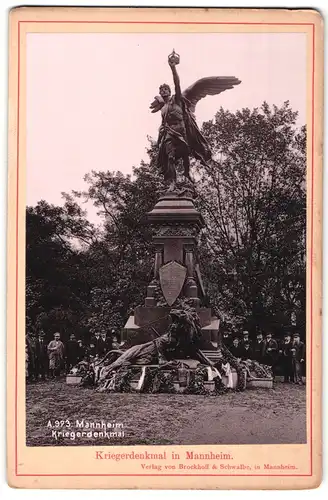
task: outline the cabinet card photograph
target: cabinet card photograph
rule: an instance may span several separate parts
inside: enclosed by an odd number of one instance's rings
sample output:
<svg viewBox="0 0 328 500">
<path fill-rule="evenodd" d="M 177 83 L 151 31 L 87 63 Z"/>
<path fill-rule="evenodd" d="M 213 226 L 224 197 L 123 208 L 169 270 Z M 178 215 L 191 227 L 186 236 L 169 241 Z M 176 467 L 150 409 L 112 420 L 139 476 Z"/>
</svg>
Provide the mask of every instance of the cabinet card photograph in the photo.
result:
<svg viewBox="0 0 328 500">
<path fill-rule="evenodd" d="M 321 480 L 321 298 L 323 38 L 322 18 L 316 11 L 287 11 L 282 9 L 68 8 L 21 7 L 10 11 L 8 238 L 8 477 L 10 486 L 26 488 L 297 489 L 317 487 Z"/>
</svg>

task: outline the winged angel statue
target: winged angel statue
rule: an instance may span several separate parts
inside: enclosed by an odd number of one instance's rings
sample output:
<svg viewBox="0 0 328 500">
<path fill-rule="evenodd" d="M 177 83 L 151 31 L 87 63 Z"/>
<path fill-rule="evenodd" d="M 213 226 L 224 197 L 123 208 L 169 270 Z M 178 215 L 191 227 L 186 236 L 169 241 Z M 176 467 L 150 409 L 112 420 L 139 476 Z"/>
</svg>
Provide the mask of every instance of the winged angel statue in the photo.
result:
<svg viewBox="0 0 328 500">
<path fill-rule="evenodd" d="M 241 83 L 239 79 L 232 77 L 217 77 L 219 76 L 201 78 L 182 92 L 180 86 L 180 82 L 176 67 L 180 60 L 180 56 L 173 51 L 167 58 L 172 71 L 176 94 L 172 96 L 170 87 L 166 84 L 161 85 L 159 89 L 159 96 L 155 97 L 150 107 L 153 114 L 161 109 L 162 121 L 159 131 L 158 143 L 159 151 L 157 161 L 166 181 L 170 183 L 169 191 L 174 190 L 177 178 L 176 166 L 179 160 L 182 160 L 185 178 L 191 181 L 189 156 L 192 156 L 205 165 L 211 157 L 211 152 L 208 144 L 198 127 L 194 115 L 196 105 L 199 100 L 209 95 L 216 95 Z"/>
</svg>

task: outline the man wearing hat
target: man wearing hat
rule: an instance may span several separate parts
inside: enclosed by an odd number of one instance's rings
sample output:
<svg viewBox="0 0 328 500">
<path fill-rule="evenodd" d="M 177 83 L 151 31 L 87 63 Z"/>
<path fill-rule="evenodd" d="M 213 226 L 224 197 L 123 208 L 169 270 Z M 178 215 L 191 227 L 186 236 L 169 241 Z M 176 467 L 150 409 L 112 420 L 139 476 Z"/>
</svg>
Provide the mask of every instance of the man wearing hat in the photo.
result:
<svg viewBox="0 0 328 500">
<path fill-rule="evenodd" d="M 101 334 L 101 338 L 103 342 L 103 351 L 102 355 L 104 356 L 108 351 L 112 350 L 112 337 L 109 335 L 107 335 L 106 331 L 102 331 Z"/>
<path fill-rule="evenodd" d="M 223 345 L 229 349 L 231 348 L 232 344 L 232 339 L 230 334 L 226 331 L 224 331 L 222 337 L 222 341 Z"/>
<path fill-rule="evenodd" d="M 258 332 L 256 341 L 254 342 L 253 351 L 253 358 L 258 362 L 263 364 L 265 344 L 263 337 L 263 333 L 262 332 Z"/>
<path fill-rule="evenodd" d="M 292 342 L 290 333 L 286 332 L 284 336 L 284 340 L 281 346 L 280 352 L 282 361 L 282 365 L 284 377 L 284 382 L 286 383 L 293 382 L 293 378 L 292 357 L 291 349 L 292 347 Z"/>
<path fill-rule="evenodd" d="M 84 345 L 82 340 L 80 339 L 78 339 L 77 344 L 78 342 L 77 355 L 77 362 L 79 362 L 85 359 L 85 357 L 87 354 L 87 349 L 85 345 Z"/>
<path fill-rule="evenodd" d="M 26 339 L 26 344 L 28 363 L 28 381 L 37 380 L 36 361 L 36 339 L 35 335 L 33 331 L 29 331 L 27 334 Z"/>
<path fill-rule="evenodd" d="M 242 354 L 242 348 L 240 345 L 240 343 L 238 337 L 234 337 L 232 347 L 231 345 L 230 350 L 231 354 L 237 358 L 241 358 Z"/>
<path fill-rule="evenodd" d="M 43 330 L 41 330 L 38 335 L 36 342 L 36 368 L 37 378 L 40 376 L 43 381 L 48 373 L 48 361 L 47 344 L 45 340 L 45 334 Z"/>
<path fill-rule="evenodd" d="M 264 364 L 265 364 L 272 367 L 273 378 L 274 377 L 276 368 L 276 364 L 278 351 L 278 345 L 275 339 L 272 338 L 272 336 L 271 332 L 267 332 L 266 337 L 264 351 Z"/>
<path fill-rule="evenodd" d="M 60 333 L 57 331 L 54 335 L 54 339 L 48 344 L 47 349 L 49 361 L 49 373 L 52 378 L 60 376 L 62 369 L 64 365 L 64 358 L 65 350 L 63 342 L 60 339 Z"/>
<path fill-rule="evenodd" d="M 242 334 L 241 346 L 244 347 L 245 344 L 250 344 L 249 333 L 247 330 L 244 330 Z"/>
<path fill-rule="evenodd" d="M 103 357 L 104 352 L 105 348 L 105 343 L 99 331 L 97 331 L 90 341 L 90 354 L 93 356 Z"/>
<path fill-rule="evenodd" d="M 241 350 L 241 358 L 242 360 L 246 360 L 253 359 L 254 358 L 253 354 L 253 350 L 251 345 L 249 342 L 245 342 L 242 347 Z"/>
<path fill-rule="evenodd" d="M 302 377 L 302 366 L 305 360 L 305 346 L 303 342 L 301 342 L 299 333 L 293 333 L 293 340 L 291 348 L 291 353 L 292 367 L 294 383 L 299 384 L 303 384 Z"/>
<path fill-rule="evenodd" d="M 69 373 L 70 369 L 74 367 L 77 364 L 78 360 L 78 349 L 79 351 L 78 341 L 77 341 L 74 333 L 71 333 L 68 341 L 66 345 L 66 361 L 67 373 Z"/>
</svg>

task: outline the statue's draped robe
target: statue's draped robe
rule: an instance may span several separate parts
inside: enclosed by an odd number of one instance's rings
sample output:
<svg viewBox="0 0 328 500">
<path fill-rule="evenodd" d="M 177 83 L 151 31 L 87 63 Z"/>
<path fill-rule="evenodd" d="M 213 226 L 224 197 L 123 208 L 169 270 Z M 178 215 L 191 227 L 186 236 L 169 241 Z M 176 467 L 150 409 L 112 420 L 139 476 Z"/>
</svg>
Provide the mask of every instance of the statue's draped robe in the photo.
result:
<svg viewBox="0 0 328 500">
<path fill-rule="evenodd" d="M 183 122 L 171 125 L 167 123 L 168 115 L 173 115 L 176 111 L 174 110 L 175 96 L 172 96 L 168 105 L 168 109 L 160 128 L 158 144 L 159 142 L 158 166 L 163 173 L 165 180 L 172 180 L 174 177 L 174 173 L 170 171 L 169 159 L 169 155 L 174 156 L 176 160 L 190 155 L 204 164 L 211 158 L 211 153 L 207 141 L 200 131 L 193 114 L 190 109 L 190 103 L 187 98 L 181 96 L 181 105 Z"/>
</svg>

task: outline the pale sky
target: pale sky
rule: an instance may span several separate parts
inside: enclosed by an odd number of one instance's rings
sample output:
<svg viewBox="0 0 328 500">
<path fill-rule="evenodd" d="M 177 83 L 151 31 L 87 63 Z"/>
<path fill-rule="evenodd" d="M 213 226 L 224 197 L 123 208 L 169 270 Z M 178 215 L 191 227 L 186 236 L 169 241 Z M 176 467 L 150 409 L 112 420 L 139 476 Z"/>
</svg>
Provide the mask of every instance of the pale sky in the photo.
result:
<svg viewBox="0 0 328 500">
<path fill-rule="evenodd" d="M 196 107 L 196 116 L 199 127 L 205 121 L 213 118 L 220 106 L 233 111 L 246 107 L 259 107 L 263 101 L 280 106 L 285 100 L 289 100 L 293 109 L 299 111 L 299 125 L 304 124 L 306 115 L 306 35 L 301 33 L 189 34 L 125 34 L 95 33 L 71 34 L 29 33 L 27 39 L 27 203 L 34 206 L 41 198 L 56 204 L 62 204 L 61 192 L 84 189 L 83 175 L 92 170 L 118 170 L 130 174 L 133 165 L 138 165 L 141 159 L 146 159 L 147 134 L 156 138 L 160 122 L 160 113 L 152 114 L 148 107 L 164 81 L 173 88 L 171 72 L 166 59 L 173 48 L 180 54 L 181 60 L 178 68 L 182 90 L 203 76 L 235 76 L 243 82 L 235 88 L 201 100 Z M 90 218 L 94 217 L 91 209 Z"/>
</svg>

